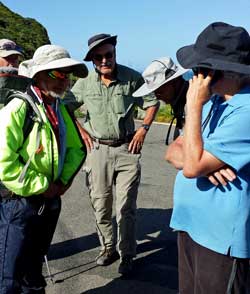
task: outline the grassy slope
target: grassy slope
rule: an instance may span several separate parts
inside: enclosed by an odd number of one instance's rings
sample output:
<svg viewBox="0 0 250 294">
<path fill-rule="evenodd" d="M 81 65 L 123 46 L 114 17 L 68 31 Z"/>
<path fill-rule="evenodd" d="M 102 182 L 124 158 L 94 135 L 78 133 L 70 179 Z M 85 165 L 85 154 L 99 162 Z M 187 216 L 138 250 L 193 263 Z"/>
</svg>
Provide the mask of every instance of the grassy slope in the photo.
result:
<svg viewBox="0 0 250 294">
<path fill-rule="evenodd" d="M 35 20 L 30 18 L 25 18 L 13 12 L 5 6 L 0 1 L 0 39 L 4 38 L 13 40 L 21 47 L 23 48 L 24 54 L 24 58 L 27 59 L 31 58 L 36 48 L 42 45 L 46 44 L 50 44 L 50 42 L 46 29 L 39 23 Z"/>
</svg>

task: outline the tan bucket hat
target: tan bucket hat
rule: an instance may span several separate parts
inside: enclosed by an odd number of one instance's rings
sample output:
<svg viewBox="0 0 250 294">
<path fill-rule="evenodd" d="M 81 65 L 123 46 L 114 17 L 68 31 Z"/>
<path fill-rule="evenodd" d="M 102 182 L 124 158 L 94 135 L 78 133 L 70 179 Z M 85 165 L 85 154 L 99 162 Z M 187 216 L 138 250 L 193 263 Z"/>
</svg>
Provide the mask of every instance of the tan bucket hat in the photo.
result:
<svg viewBox="0 0 250 294">
<path fill-rule="evenodd" d="M 144 71 L 142 75 L 144 79 L 145 83 L 133 93 L 134 98 L 135 97 L 140 97 L 149 94 L 153 92 L 164 84 L 182 75 L 188 71 L 190 70 L 186 69 L 185 69 L 178 65 L 176 65 L 170 57 L 161 57 L 161 58 L 154 60 Z"/>
<path fill-rule="evenodd" d="M 32 78 L 39 72 L 47 70 L 56 69 L 66 69 L 74 75 L 78 77 L 83 78 L 88 75 L 88 70 L 85 64 L 79 61 L 72 59 L 68 51 L 61 47 L 57 45 L 43 45 L 36 50 L 34 54 L 32 59 L 24 61 L 20 64 L 19 69 L 19 74 Z"/>
</svg>

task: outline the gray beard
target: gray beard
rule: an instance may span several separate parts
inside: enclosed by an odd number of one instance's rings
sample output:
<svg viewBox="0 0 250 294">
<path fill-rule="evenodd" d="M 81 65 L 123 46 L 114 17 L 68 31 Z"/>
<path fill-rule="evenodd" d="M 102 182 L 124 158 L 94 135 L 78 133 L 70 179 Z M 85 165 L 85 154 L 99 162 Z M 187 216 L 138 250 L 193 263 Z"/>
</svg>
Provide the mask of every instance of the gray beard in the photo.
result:
<svg viewBox="0 0 250 294">
<path fill-rule="evenodd" d="M 45 89 L 46 95 L 48 95 L 55 99 L 58 98 L 63 98 L 63 97 L 65 94 L 67 90 L 66 88 L 66 90 L 61 92 L 62 93 L 58 93 L 54 91 L 51 91 L 47 90 L 47 86 L 44 82 L 43 80 L 41 83 L 41 86 L 42 84 L 44 91 Z"/>
</svg>

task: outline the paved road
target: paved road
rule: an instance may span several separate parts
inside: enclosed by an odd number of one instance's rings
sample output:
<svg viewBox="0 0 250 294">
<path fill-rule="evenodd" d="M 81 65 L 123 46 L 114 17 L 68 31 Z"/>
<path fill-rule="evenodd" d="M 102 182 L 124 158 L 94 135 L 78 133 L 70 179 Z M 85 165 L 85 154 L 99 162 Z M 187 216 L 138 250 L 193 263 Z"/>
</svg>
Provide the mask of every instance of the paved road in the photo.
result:
<svg viewBox="0 0 250 294">
<path fill-rule="evenodd" d="M 108 267 L 100 267 L 96 265 L 94 260 L 99 251 L 99 245 L 95 229 L 94 219 L 85 184 L 85 172 L 80 171 L 71 188 L 63 198 L 63 207 L 49 256 L 49 263 L 53 276 L 54 284 L 48 279 L 47 294 L 110 294 L 125 294 L 129 293 L 144 294 L 172 294 L 177 293 L 177 267 L 176 236 L 168 227 L 172 204 L 172 189 L 175 176 L 175 170 L 163 160 L 166 147 L 164 143 L 167 126 L 154 124 L 149 131 L 142 153 L 142 178 L 138 198 L 138 253 L 135 263 L 134 275 L 130 278 L 124 279 L 117 273 L 118 261 Z M 44 273 L 48 276 L 45 266 Z"/>
</svg>

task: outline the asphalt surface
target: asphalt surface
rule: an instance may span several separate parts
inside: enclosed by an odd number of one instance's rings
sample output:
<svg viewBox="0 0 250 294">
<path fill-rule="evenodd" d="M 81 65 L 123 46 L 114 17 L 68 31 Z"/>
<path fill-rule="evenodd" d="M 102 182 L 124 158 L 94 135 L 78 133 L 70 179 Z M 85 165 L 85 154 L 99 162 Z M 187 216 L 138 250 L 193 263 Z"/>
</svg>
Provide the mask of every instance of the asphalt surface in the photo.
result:
<svg viewBox="0 0 250 294">
<path fill-rule="evenodd" d="M 79 172 L 71 188 L 63 197 L 63 204 L 62 211 L 48 257 L 50 269 L 53 277 L 51 280 L 44 264 L 44 273 L 47 279 L 47 294 L 110 294 L 125 294 L 129 293 L 146 294 L 172 294 L 177 293 L 178 278 L 177 273 L 177 259 L 176 236 L 168 226 L 172 209 L 172 189 L 176 172 L 164 159 L 166 147 L 164 143 L 167 129 L 166 125 L 153 124 L 148 134 L 143 148 L 141 161 L 142 167 L 142 176 L 138 199 L 137 229 L 138 253 L 134 263 L 134 270 L 132 276 L 125 278 L 121 277 L 117 272 L 119 261 L 107 267 L 100 267 L 95 264 L 95 259 L 99 251 L 99 244 L 95 228 L 94 218 L 85 183 L 85 174 L 83 170 Z"/>
</svg>

